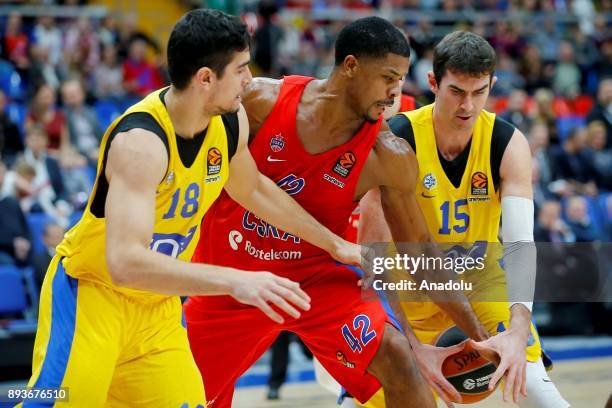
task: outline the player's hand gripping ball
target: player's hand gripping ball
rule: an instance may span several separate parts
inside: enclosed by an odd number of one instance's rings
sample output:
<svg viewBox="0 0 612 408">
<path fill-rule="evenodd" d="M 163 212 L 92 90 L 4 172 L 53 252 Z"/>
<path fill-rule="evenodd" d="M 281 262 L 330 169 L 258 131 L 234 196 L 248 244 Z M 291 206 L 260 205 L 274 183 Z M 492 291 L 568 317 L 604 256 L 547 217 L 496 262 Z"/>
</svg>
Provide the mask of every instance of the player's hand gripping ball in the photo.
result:
<svg viewBox="0 0 612 408">
<path fill-rule="evenodd" d="M 490 380 L 497 367 L 494 363 L 486 359 L 468 343 L 461 351 L 446 358 L 442 366 L 442 372 L 445 377 L 457 390 L 461 395 L 463 404 L 469 404 L 477 402 L 485 398 L 496 390 L 488 390 Z M 439 347 L 446 347 L 461 343 L 468 338 L 458 327 L 453 326 L 440 334 L 436 340 L 435 345 Z"/>
</svg>

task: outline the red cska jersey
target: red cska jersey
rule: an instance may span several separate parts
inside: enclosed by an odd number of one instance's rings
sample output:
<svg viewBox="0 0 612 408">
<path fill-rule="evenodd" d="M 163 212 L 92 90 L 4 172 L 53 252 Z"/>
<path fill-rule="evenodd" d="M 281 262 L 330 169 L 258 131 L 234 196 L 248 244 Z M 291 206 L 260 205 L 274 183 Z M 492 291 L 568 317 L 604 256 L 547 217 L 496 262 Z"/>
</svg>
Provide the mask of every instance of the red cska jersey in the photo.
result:
<svg viewBox="0 0 612 408">
<path fill-rule="evenodd" d="M 357 204 L 354 200 L 355 190 L 361 171 L 378 135 L 382 122 L 382 115 L 376 123 L 366 122 L 348 142 L 320 154 L 310 154 L 304 148 L 296 130 L 296 115 L 299 102 L 305 87 L 313 78 L 297 76 L 289 76 L 284 78 L 276 103 L 260 130 L 250 144 L 249 149 L 257 164 L 259 171 L 273 180 L 321 223 L 338 235 L 344 236 L 349 225 L 349 218 Z M 223 193 L 208 211 L 202 223 L 202 235 L 192 261 L 253 270 L 267 270 L 292 269 L 331 259 L 325 251 L 306 242 L 265 222 L 233 201 L 227 194 Z"/>
</svg>

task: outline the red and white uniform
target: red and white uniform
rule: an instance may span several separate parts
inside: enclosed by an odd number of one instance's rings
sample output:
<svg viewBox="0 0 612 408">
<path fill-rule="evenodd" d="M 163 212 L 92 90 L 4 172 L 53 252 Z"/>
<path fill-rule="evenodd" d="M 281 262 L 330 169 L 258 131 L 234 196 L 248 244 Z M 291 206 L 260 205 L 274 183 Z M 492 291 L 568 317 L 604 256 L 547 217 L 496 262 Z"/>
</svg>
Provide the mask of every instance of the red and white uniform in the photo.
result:
<svg viewBox="0 0 612 408">
<path fill-rule="evenodd" d="M 257 271 L 270 271 L 298 282 L 311 298 L 311 308 L 297 320 L 283 313 L 285 324 L 279 324 L 272 321 L 257 308 L 239 303 L 229 296 L 191 297 L 184 306 L 191 348 L 204 380 L 207 399 L 215 407 L 230 407 L 235 380 L 258 359 L 273 342 L 279 332 L 285 330 L 295 332 L 337 381 L 359 400 L 366 402 L 381 385 L 366 370 L 381 341 L 387 316 L 380 302 L 362 300 L 360 289 L 357 285 L 360 271 L 356 268 L 338 263 L 324 251 L 263 221 L 234 202 L 224 193 L 208 211 L 203 221 L 201 237 L 193 261 Z M 312 78 L 292 76 L 284 78 L 276 104 L 250 145 L 250 150 L 260 171 L 273 180 L 321 223 L 338 235 L 346 234 L 349 218 L 357 203 L 353 201 L 360 173 L 380 130 L 382 117 L 375 123 L 365 122 L 361 129 L 346 143 L 319 154 L 310 154 L 304 148 L 296 132 L 296 112 L 303 91 Z"/>
</svg>

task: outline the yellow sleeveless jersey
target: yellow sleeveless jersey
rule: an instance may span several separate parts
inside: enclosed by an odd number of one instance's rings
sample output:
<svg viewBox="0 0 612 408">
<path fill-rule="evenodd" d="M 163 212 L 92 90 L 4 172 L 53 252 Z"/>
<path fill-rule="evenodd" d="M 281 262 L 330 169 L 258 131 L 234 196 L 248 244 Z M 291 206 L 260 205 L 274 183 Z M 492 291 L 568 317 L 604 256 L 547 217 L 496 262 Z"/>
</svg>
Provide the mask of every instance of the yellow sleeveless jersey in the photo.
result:
<svg viewBox="0 0 612 408">
<path fill-rule="evenodd" d="M 436 242 L 454 243 L 483 241 L 498 242 L 498 232 L 501 213 L 500 194 L 495 190 L 490 162 L 491 152 L 491 141 L 495 115 L 483 110 L 475 122 L 467 164 L 460 185 L 456 188 L 450 181 L 441 165 L 433 129 L 433 103 L 414 111 L 403 113 L 410 121 L 413 129 L 416 147 L 416 154 L 419 165 L 419 177 L 416 191 L 418 200 L 430 231 Z"/>
<path fill-rule="evenodd" d="M 433 103 L 417 110 L 401 113 L 408 118 L 412 127 L 419 166 L 419 173 L 416 191 L 418 203 L 423 213 L 430 232 L 435 241 L 446 251 L 452 251 L 475 258 L 486 255 L 486 269 L 465 272 L 463 277 L 474 284 L 475 288 L 484 287 L 475 298 L 502 301 L 505 295 L 504 274 L 499 264 L 502 251 L 498 236 L 501 213 L 500 193 L 495 189 L 491 167 L 491 144 L 495 119 L 495 114 L 483 110 L 475 123 L 467 162 L 459 186 L 455 187 L 445 172 L 440 161 L 433 126 Z M 413 319 L 426 318 L 438 309 L 431 301 L 406 303 L 404 309 L 409 317 Z"/>
<path fill-rule="evenodd" d="M 102 139 L 97 169 L 97 178 L 87 206 L 81 219 L 67 234 L 57 249 L 57 253 L 63 257 L 63 263 L 67 274 L 75 278 L 93 281 L 110 287 L 122 293 L 144 299 L 156 300 L 165 296 L 143 291 L 119 287 L 113 284 L 108 271 L 105 255 L 105 217 L 96 217 L 92 211 L 92 203 L 104 175 L 104 163 L 108 140 L 114 129 L 123 118 L 133 113 L 141 112 L 150 114 L 163 130 L 168 140 L 168 168 L 165 176 L 158 187 L 155 199 L 155 218 L 154 229 L 150 244 L 150 249 L 186 261 L 190 261 L 200 234 L 200 224 L 203 216 L 219 195 L 228 177 L 229 171 L 229 163 L 227 135 L 221 116 L 212 116 L 203 143 L 194 161 L 189 168 L 184 166 L 179 155 L 174 129 L 166 109 L 160 97 L 163 90 L 158 90 L 131 107 L 111 124 Z M 127 133 L 118 137 L 130 137 Z"/>
</svg>

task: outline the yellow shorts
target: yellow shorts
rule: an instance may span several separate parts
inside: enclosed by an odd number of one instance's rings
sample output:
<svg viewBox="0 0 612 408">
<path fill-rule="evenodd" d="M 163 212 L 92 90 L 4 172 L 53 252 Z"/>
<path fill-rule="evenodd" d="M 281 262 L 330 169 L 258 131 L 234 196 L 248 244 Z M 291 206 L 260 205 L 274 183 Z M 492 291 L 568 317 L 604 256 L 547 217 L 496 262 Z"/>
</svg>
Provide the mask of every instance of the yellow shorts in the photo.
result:
<svg viewBox="0 0 612 408">
<path fill-rule="evenodd" d="M 507 302 L 472 302 L 471 305 L 477 317 L 490 334 L 495 335 L 506 330 L 509 326 L 510 312 L 509 307 Z M 417 337 L 422 343 L 433 344 L 440 333 L 455 325 L 451 318 L 449 317 L 432 302 L 427 304 L 427 308 L 431 308 L 433 314 L 428 318 L 417 320 L 409 320 L 412 327 Z M 538 334 L 533 324 L 531 324 L 531 334 L 528 339 L 526 347 L 526 353 L 527 361 L 534 362 L 540 358 L 542 351 Z M 381 389 L 363 406 L 369 408 L 385 408 L 383 391 Z M 405 309 L 410 309 L 412 302 L 406 302 L 401 305 Z"/>
<path fill-rule="evenodd" d="M 161 407 L 192 408 L 206 406 L 203 382 L 189 348 L 186 330 L 182 324 L 182 310 L 180 298 L 174 297 L 155 303 L 146 303 L 123 295 L 107 287 L 88 281 L 75 279 L 67 274 L 57 255 L 51 262 L 41 290 L 40 312 L 33 357 L 33 374 L 27 386 L 36 389 L 56 389 L 65 387 L 68 393 L 67 401 L 56 401 L 56 406 L 93 407 Z M 23 407 L 38 405 L 24 400 Z"/>
</svg>

